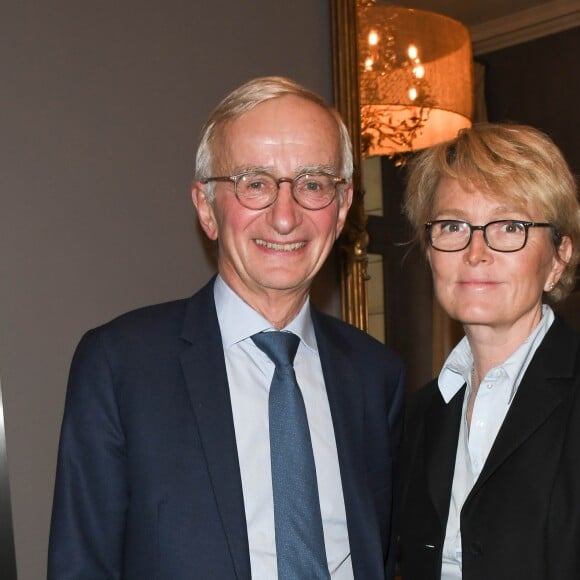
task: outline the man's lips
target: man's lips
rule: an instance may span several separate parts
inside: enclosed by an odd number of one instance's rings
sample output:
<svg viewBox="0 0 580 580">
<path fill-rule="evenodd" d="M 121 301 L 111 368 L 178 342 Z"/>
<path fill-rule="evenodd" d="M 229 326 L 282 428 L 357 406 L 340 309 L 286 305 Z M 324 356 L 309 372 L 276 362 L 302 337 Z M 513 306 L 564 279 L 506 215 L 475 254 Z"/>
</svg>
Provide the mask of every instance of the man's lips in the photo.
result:
<svg viewBox="0 0 580 580">
<path fill-rule="evenodd" d="M 269 249 L 277 251 L 288 252 L 295 251 L 300 249 L 306 245 L 305 241 L 286 243 L 270 242 L 265 240 L 259 239 L 254 239 L 255 243 L 259 246 Z"/>
</svg>

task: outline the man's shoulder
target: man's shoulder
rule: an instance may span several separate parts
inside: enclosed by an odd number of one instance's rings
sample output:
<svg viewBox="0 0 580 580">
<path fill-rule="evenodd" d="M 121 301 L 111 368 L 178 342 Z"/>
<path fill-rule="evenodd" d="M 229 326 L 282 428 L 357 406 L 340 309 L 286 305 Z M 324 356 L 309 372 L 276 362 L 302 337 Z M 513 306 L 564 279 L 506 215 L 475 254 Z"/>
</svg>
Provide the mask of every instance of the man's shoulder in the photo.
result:
<svg viewBox="0 0 580 580">
<path fill-rule="evenodd" d="M 387 346 L 366 332 L 358 328 L 353 325 L 331 315 L 315 310 L 313 317 L 316 329 L 328 339 L 347 346 L 354 356 L 360 355 L 365 359 L 379 359 L 389 364 L 398 366 L 402 364 L 400 357 Z"/>
<path fill-rule="evenodd" d="M 126 312 L 88 331 L 86 335 L 97 335 L 111 340 L 117 337 L 125 341 L 134 340 L 141 343 L 149 338 L 158 339 L 169 336 L 179 336 L 184 328 L 188 326 L 188 319 L 200 318 L 199 324 L 205 323 L 200 317 L 207 317 L 210 310 L 212 295 L 206 286 L 192 296 L 160 303 L 140 307 Z"/>
<path fill-rule="evenodd" d="M 122 314 L 109 321 L 88 330 L 81 339 L 77 348 L 77 356 L 90 355 L 102 351 L 108 353 L 108 356 L 129 359 L 141 352 L 158 353 L 165 347 L 178 342 L 183 324 L 184 313 L 188 300 L 182 299 L 169 302 L 141 307 Z"/>
<path fill-rule="evenodd" d="M 184 312 L 188 303 L 191 298 L 183 298 L 166 302 L 148 305 L 136 308 L 121 314 L 106 322 L 99 326 L 94 330 L 117 331 L 122 331 L 141 330 L 148 326 L 170 325 L 175 322 L 183 320 Z"/>
</svg>

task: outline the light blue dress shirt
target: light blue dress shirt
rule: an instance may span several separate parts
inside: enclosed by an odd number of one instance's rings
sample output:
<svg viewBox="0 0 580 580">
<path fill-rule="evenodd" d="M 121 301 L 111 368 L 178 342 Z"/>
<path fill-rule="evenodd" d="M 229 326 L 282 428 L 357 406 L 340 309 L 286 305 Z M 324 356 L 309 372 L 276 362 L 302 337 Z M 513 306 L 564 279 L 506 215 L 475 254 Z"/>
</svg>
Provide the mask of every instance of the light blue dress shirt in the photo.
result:
<svg viewBox="0 0 580 580">
<path fill-rule="evenodd" d="M 525 372 L 554 320 L 554 314 L 550 307 L 544 305 L 540 322 L 520 347 L 502 364 L 490 370 L 483 379 L 477 392 L 472 415 L 470 429 L 467 425 L 467 408 L 471 386 L 471 377 L 473 366 L 473 356 L 466 336 L 461 340 L 448 357 L 438 378 L 438 386 L 446 404 L 467 383 L 463 405 L 449 513 L 444 541 L 441 580 L 462 580 L 462 549 L 461 544 L 460 515 L 463 504 L 480 474 Z"/>
<path fill-rule="evenodd" d="M 276 580 L 277 574 L 275 536 L 268 419 L 268 397 L 275 364 L 249 338 L 260 331 L 274 330 L 270 323 L 247 304 L 218 276 L 214 288 L 214 293 L 225 356 L 241 475 L 249 543 L 252 578 L 256 580 Z M 294 364 L 297 379 L 303 395 L 310 429 L 316 468 L 326 550 L 332 580 L 352 580 L 353 576 L 344 502 L 334 430 L 310 312 L 310 304 L 307 300 L 299 313 L 283 330 L 291 331 L 301 338 Z"/>
</svg>

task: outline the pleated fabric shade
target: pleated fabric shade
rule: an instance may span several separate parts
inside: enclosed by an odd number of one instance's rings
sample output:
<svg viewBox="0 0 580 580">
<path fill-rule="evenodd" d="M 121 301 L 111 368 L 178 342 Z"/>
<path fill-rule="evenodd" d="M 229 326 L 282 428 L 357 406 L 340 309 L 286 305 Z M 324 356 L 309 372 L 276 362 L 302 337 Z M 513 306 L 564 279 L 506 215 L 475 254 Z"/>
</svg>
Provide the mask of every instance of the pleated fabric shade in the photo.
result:
<svg viewBox="0 0 580 580">
<path fill-rule="evenodd" d="M 472 47 L 468 29 L 458 21 L 437 13 L 370 2 L 358 6 L 359 35 L 358 42 L 360 66 L 359 73 L 361 111 L 361 135 L 363 156 L 385 155 L 389 156 L 421 149 L 456 136 L 460 129 L 471 125 L 474 103 Z"/>
</svg>

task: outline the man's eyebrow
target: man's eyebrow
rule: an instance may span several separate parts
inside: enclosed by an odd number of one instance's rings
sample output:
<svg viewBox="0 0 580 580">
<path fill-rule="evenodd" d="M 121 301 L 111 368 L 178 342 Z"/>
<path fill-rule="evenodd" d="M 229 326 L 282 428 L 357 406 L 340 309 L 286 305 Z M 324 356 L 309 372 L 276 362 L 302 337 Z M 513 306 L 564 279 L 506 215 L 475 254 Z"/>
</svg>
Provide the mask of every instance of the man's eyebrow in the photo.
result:
<svg viewBox="0 0 580 580">
<path fill-rule="evenodd" d="M 275 169 L 271 166 L 243 165 L 245 166 L 239 166 L 235 167 L 232 171 L 232 175 L 235 175 L 243 173 L 272 173 Z"/>
<path fill-rule="evenodd" d="M 295 175 L 298 175 L 306 173 L 326 173 L 333 174 L 337 173 L 336 167 L 329 165 L 323 165 L 317 164 L 315 165 L 307 165 L 301 166 L 296 169 Z"/>
<path fill-rule="evenodd" d="M 294 176 L 298 176 L 307 173 L 323 173 L 334 174 L 338 172 L 334 166 L 318 164 L 314 164 L 310 165 L 302 165 L 297 167 L 294 171 Z M 243 165 L 245 166 L 238 166 L 233 169 L 231 175 L 237 175 L 243 173 L 266 173 L 275 176 L 276 172 L 275 168 L 271 166 Z M 291 177 L 289 176 L 281 176 L 284 177 Z"/>
</svg>

